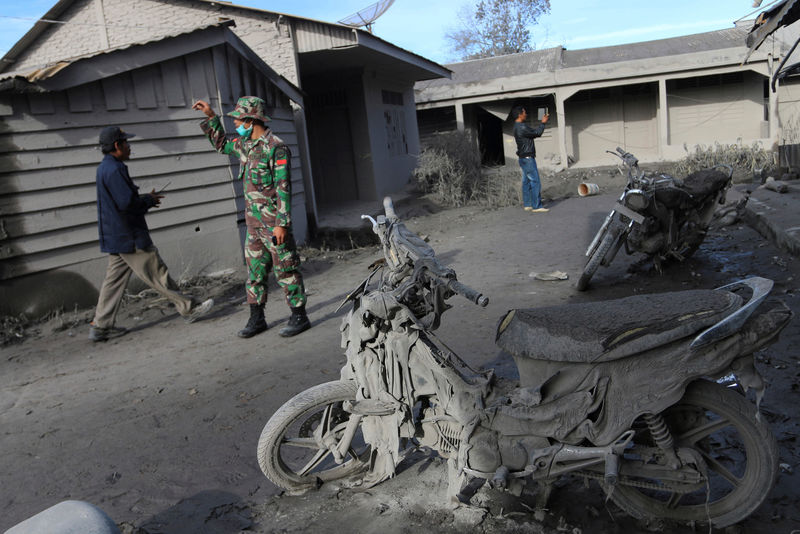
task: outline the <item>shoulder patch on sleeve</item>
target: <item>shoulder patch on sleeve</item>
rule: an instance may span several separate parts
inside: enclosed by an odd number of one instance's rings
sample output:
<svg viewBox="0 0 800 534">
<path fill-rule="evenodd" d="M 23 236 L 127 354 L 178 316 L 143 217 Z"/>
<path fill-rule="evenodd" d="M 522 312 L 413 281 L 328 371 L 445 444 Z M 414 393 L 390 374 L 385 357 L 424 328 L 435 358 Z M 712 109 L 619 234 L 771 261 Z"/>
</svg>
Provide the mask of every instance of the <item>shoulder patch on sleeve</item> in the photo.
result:
<svg viewBox="0 0 800 534">
<path fill-rule="evenodd" d="M 280 166 L 288 164 L 288 152 L 285 148 L 281 147 L 276 147 L 274 154 L 275 162 L 276 166 Z"/>
</svg>

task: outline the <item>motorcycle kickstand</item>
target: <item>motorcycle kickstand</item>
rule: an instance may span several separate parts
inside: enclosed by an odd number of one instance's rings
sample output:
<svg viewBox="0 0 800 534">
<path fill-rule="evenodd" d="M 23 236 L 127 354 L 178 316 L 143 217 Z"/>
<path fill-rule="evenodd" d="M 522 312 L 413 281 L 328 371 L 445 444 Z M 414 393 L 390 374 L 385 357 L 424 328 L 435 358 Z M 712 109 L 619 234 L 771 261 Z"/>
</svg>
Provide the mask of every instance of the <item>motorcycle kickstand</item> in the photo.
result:
<svg viewBox="0 0 800 534">
<path fill-rule="evenodd" d="M 555 483 L 556 479 L 546 479 L 542 480 L 537 480 L 537 489 L 534 507 L 534 518 L 540 522 L 544 521 L 546 515 L 548 502 L 555 487 Z"/>
<path fill-rule="evenodd" d="M 448 488 L 452 504 L 456 507 L 460 505 L 469 505 L 471 499 L 484 484 L 486 479 L 478 477 L 472 477 L 468 480 L 466 474 L 458 469 L 456 458 L 450 458 L 447 463 L 448 467 Z"/>
</svg>

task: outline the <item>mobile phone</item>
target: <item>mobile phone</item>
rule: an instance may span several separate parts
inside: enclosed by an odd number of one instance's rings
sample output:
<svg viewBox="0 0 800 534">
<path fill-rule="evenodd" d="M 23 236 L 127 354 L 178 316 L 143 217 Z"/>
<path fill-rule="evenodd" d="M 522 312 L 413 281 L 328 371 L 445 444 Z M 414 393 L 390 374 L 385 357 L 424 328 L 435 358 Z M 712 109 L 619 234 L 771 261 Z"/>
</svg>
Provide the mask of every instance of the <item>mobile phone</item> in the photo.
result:
<svg viewBox="0 0 800 534">
<path fill-rule="evenodd" d="M 273 235 L 271 238 L 272 243 L 277 246 L 277 240 L 276 236 Z"/>
</svg>

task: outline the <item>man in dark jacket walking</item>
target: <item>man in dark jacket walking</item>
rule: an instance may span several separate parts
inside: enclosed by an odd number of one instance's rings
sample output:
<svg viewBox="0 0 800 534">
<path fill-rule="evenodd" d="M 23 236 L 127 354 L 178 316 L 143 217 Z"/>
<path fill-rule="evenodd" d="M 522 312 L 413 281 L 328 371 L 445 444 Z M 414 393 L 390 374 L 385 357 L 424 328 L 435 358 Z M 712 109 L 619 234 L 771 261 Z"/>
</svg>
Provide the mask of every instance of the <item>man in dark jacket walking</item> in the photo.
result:
<svg viewBox="0 0 800 534">
<path fill-rule="evenodd" d="M 124 132 L 116 126 L 108 126 L 101 131 L 99 139 L 104 157 L 96 172 L 98 227 L 101 252 L 110 253 L 106 275 L 101 287 L 94 319 L 91 324 L 89 339 L 96 342 L 123 335 L 128 330 L 114 325 L 117 314 L 131 273 L 135 273 L 143 282 L 171 301 L 179 313 L 189 322 L 193 322 L 208 313 L 213 305 L 212 299 L 199 303 L 180 293 L 151 239 L 144 216 L 150 208 L 159 207 L 162 196 L 154 191 L 141 195 L 129 175 L 127 167 L 123 162 L 130 158 L 131 150 L 127 140 L 135 136 Z"/>
<path fill-rule="evenodd" d="M 531 212 L 544 213 L 550 211 L 543 207 L 541 199 L 541 183 L 535 158 L 536 154 L 535 150 L 534 139 L 541 136 L 549 119 L 549 114 L 544 115 L 540 125 L 534 128 L 526 124 L 527 112 L 523 106 L 515 106 L 512 110 L 512 116 L 515 120 L 513 128 L 514 135 L 517 146 L 517 153 L 522 171 L 522 190 L 524 209 Z"/>
</svg>

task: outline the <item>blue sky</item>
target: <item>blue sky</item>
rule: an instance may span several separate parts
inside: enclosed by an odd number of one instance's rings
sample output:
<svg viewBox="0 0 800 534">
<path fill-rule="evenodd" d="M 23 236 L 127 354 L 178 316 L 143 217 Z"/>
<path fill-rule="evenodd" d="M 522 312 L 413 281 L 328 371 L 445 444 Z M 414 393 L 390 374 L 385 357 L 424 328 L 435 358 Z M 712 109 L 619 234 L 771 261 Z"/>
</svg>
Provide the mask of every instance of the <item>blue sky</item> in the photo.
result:
<svg viewBox="0 0 800 534">
<path fill-rule="evenodd" d="M 618 0 L 611 2 L 600 0 L 551 0 L 551 13 L 541 18 L 539 24 L 532 28 L 533 41 L 537 49 L 561 45 L 569 49 L 589 48 L 679 36 L 733 27 L 735 21 L 744 18 L 753 18 L 752 0 Z M 444 35 L 457 24 L 457 15 L 462 6 L 476 0 L 395 0 L 394 4 L 373 26 L 376 35 L 401 47 L 443 64 L 457 59 L 449 50 Z M 235 4 L 296 15 L 329 22 L 335 22 L 371 4 L 375 0 L 339 0 L 335 3 L 316 0 L 233 0 Z M 55 4 L 57 0 L 0 0 L 0 55 L 5 54 L 28 29 Z M 764 0 L 762 7 L 771 4 L 771 0 Z"/>
</svg>

